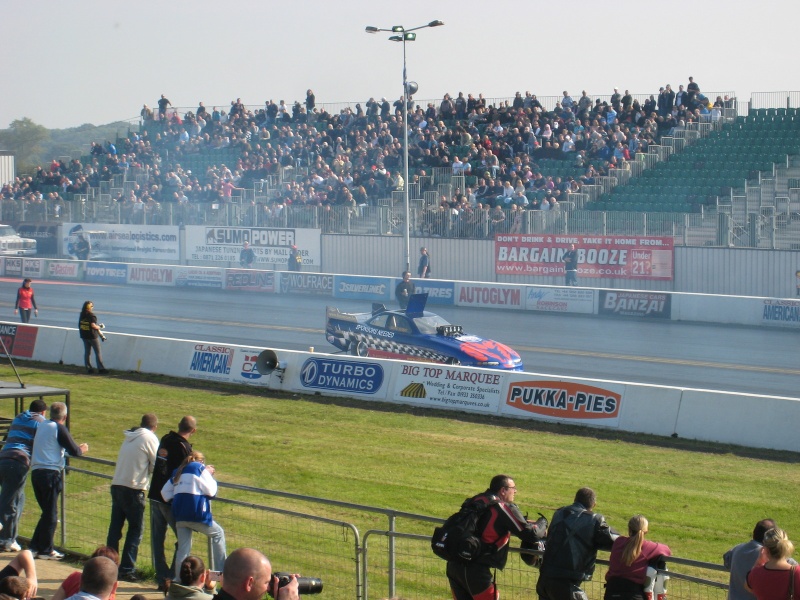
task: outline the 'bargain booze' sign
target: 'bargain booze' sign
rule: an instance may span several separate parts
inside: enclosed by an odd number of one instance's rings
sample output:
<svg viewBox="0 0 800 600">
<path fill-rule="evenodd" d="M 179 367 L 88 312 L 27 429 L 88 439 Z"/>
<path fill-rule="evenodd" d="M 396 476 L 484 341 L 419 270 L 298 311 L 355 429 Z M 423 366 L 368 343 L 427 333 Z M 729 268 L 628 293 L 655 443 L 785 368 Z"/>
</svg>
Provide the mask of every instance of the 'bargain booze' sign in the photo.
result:
<svg viewBox="0 0 800 600">
<path fill-rule="evenodd" d="M 619 417 L 622 400 L 622 394 L 613 390 L 591 386 L 582 383 L 551 380 L 536 380 L 532 381 L 513 381 L 509 386 L 503 413 L 527 413 L 549 419 L 568 420 L 577 422 L 598 421 L 603 425 L 616 424 Z"/>
<path fill-rule="evenodd" d="M 495 238 L 495 271 L 499 275 L 540 276 L 565 276 L 564 254 L 572 243 L 576 246 L 578 277 L 644 280 L 673 280 L 673 241 L 671 237 L 629 236 L 562 236 L 515 234 L 498 234 Z"/>
</svg>

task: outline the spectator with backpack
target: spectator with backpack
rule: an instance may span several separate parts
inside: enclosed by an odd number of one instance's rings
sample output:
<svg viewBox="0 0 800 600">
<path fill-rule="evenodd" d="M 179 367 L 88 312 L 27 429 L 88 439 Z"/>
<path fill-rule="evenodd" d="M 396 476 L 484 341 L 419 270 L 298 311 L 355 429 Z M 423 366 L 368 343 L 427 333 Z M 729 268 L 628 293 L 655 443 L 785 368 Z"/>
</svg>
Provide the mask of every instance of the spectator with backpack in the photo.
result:
<svg viewBox="0 0 800 600">
<path fill-rule="evenodd" d="M 528 522 L 514 502 L 517 487 L 511 477 L 502 474 L 494 476 L 487 491 L 465 501 L 460 512 L 449 519 L 447 523 L 434 534 L 434 544 L 438 539 L 449 547 L 447 537 L 459 537 L 457 531 L 447 532 L 442 536 L 442 530 L 447 530 L 449 523 L 459 520 L 459 516 L 475 519 L 474 532 L 464 532 L 472 535 L 461 535 L 462 540 L 449 554 L 446 571 L 454 600 L 494 600 L 498 594 L 491 569 L 504 569 L 508 557 L 509 539 L 512 534 L 527 543 L 534 543 L 544 538 L 546 530 L 546 522 Z"/>
</svg>

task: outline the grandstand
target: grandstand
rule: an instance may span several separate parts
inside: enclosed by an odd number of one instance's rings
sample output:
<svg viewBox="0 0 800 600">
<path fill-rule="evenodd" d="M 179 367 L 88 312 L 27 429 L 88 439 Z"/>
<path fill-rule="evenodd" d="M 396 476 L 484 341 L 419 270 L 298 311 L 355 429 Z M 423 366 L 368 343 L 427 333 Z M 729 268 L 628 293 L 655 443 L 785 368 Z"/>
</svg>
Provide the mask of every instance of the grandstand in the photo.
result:
<svg viewBox="0 0 800 600">
<path fill-rule="evenodd" d="M 331 234 L 387 235 L 399 233 L 407 217 L 414 236 L 490 238 L 499 233 L 599 233 L 673 235 L 677 244 L 800 249 L 800 111 L 797 93 L 779 92 L 767 98 L 782 107 L 744 109 L 727 93 L 702 95 L 671 111 L 655 110 L 653 96 L 635 95 L 620 107 L 619 99 L 570 105 L 560 98 L 518 97 L 514 99 L 471 99 L 456 111 L 455 119 L 444 121 L 435 101 L 422 101 L 410 112 L 409 182 L 398 181 L 403 161 L 401 111 L 383 118 L 368 101 L 366 111 L 343 104 L 330 113 L 323 106 L 308 115 L 301 106 L 281 120 L 270 107 L 231 106 L 231 115 L 218 110 L 200 117 L 189 109 L 173 109 L 161 120 L 145 117 L 113 145 L 92 144 L 92 153 L 70 161 L 57 161 L 2 187 L 1 219 L 10 222 L 59 221 L 314 227 Z M 405 215 L 404 186 L 409 185 L 411 213 Z M 748 106 L 763 102 L 763 94 L 754 94 Z"/>
</svg>

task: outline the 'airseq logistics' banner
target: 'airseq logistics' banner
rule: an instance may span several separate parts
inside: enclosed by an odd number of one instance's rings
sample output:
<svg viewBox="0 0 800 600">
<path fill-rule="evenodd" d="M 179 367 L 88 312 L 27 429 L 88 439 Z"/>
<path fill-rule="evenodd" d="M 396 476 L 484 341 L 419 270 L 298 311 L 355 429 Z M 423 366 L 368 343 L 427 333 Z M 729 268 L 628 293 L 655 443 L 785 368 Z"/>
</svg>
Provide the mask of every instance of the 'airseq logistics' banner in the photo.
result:
<svg viewBox="0 0 800 600">
<path fill-rule="evenodd" d="M 91 251 L 90 257 L 96 260 L 143 259 L 152 258 L 160 260 L 171 260 L 178 261 L 180 255 L 179 240 L 179 230 L 178 226 L 92 223 L 63 223 L 62 228 L 63 236 L 61 250 L 65 256 L 73 254 L 72 245 L 76 237 L 82 232 L 90 237 Z"/>
<path fill-rule="evenodd" d="M 578 262 L 578 277 L 641 280 L 672 280 L 674 275 L 673 260 L 673 239 L 669 237 L 629 236 L 564 236 L 516 234 L 498 234 L 495 238 L 495 270 L 497 275 L 543 276 L 565 276 L 563 256 L 571 244 L 575 244 Z"/>
</svg>

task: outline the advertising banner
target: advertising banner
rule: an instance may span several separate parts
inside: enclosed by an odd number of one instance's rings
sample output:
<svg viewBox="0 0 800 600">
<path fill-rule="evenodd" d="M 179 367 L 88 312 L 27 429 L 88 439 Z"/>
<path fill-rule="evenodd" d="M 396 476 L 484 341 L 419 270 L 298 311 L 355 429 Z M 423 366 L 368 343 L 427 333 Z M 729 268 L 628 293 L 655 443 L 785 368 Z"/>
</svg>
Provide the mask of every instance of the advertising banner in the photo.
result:
<svg viewBox="0 0 800 600">
<path fill-rule="evenodd" d="M 673 239 L 669 237 L 631 236 L 567 236 L 512 234 L 497 234 L 495 238 L 495 272 L 499 275 L 542 276 L 565 276 L 563 254 L 575 243 L 578 263 L 578 278 L 603 278 L 645 280 L 672 280 L 674 275 L 673 262 Z"/>
<path fill-rule="evenodd" d="M 271 271 L 262 271 L 243 269 L 225 269 L 225 289 L 231 290 L 275 292 L 275 272 Z"/>
<path fill-rule="evenodd" d="M 194 347 L 193 352 L 188 365 L 187 374 L 189 378 L 222 381 L 229 381 L 236 351 L 232 346 L 197 343 Z"/>
<path fill-rule="evenodd" d="M 37 242 L 37 253 L 41 255 L 58 255 L 58 224 L 28 223 L 20 223 L 15 226 L 16 231 L 21 237 L 35 239 Z"/>
<path fill-rule="evenodd" d="M 237 348 L 233 358 L 230 381 L 234 383 L 242 383 L 252 385 L 268 384 L 269 380 L 269 375 L 264 375 L 258 371 L 256 366 L 257 360 L 261 350 L 249 348 Z"/>
<path fill-rule="evenodd" d="M 46 259 L 27 259 L 23 259 L 23 277 L 39 278 L 46 273 Z"/>
<path fill-rule="evenodd" d="M 460 306 L 482 306 L 496 308 L 523 309 L 525 305 L 525 287 L 521 286 L 494 284 L 468 283 L 456 283 L 456 304 Z"/>
<path fill-rule="evenodd" d="M 136 285 L 165 286 L 171 287 L 175 285 L 175 269 L 169 266 L 141 265 L 132 264 L 128 266 L 128 278 L 127 283 Z"/>
<path fill-rule="evenodd" d="M 179 262 L 179 228 L 174 226 L 93 223 L 63 223 L 64 235 L 61 246 L 61 252 L 65 255 L 75 256 L 75 243 L 81 235 L 90 242 L 89 257 L 97 260 L 110 259 L 136 259 L 143 261 L 150 259 Z"/>
<path fill-rule="evenodd" d="M 610 316 L 641 317 L 667 319 L 671 319 L 671 293 L 650 292 L 619 291 L 599 290 L 598 314 Z"/>
<path fill-rule="evenodd" d="M 338 395 L 349 394 L 356 396 L 363 395 L 372 396 L 381 391 L 385 378 L 384 367 L 380 363 L 350 359 L 343 359 L 324 357 L 310 357 L 303 362 L 300 372 L 300 385 L 308 391 L 320 391 L 334 393 Z"/>
<path fill-rule="evenodd" d="M 127 273 L 128 265 L 123 263 L 110 263 L 94 262 L 88 261 L 85 266 L 85 281 L 97 283 L 123 284 L 127 283 Z"/>
<path fill-rule="evenodd" d="M 454 282 L 449 282 L 426 279 L 411 279 L 415 286 L 415 293 L 419 294 L 424 292 L 428 294 L 427 304 L 452 305 L 455 303 L 455 286 Z M 394 288 L 403 280 L 397 277 L 393 282 L 392 295 L 394 299 Z"/>
<path fill-rule="evenodd" d="M 6 277 L 21 277 L 23 272 L 23 258 L 13 258 L 5 257 L 4 260 L 4 273 Z"/>
<path fill-rule="evenodd" d="M 504 395 L 504 383 L 507 376 L 501 372 L 480 369 L 456 368 L 440 365 L 425 365 L 403 364 L 398 367 L 389 399 L 399 402 L 430 406 L 436 408 L 445 408 L 492 414 L 497 413 L 500 400 Z"/>
<path fill-rule="evenodd" d="M 256 257 L 255 267 L 273 270 L 287 270 L 288 259 L 292 245 L 296 245 L 303 258 L 302 270 L 318 271 L 321 264 L 321 253 L 320 230 L 315 229 L 235 227 L 186 226 L 186 259 L 196 261 L 238 263 L 244 242 L 248 242 Z"/>
<path fill-rule="evenodd" d="M 46 275 L 50 278 L 54 279 L 77 280 L 83 278 L 82 271 L 83 263 L 78 261 L 58 261 L 53 260 L 48 261 Z"/>
<path fill-rule="evenodd" d="M 619 422 L 624 386 L 609 383 L 599 387 L 587 383 L 542 379 L 529 380 L 523 376 L 514 376 L 508 386 L 507 393 L 504 398 L 501 413 L 516 416 L 528 415 L 538 419 L 563 421 L 586 425 L 616 426 Z"/>
<path fill-rule="evenodd" d="M 569 313 L 594 314 L 594 305 L 595 291 L 591 289 L 585 289 L 572 287 L 558 288 L 528 287 L 526 295 L 526 303 L 525 307 L 527 310 Z"/>
<path fill-rule="evenodd" d="M 281 293 L 297 293 L 327 296 L 333 296 L 334 288 L 334 276 L 330 274 L 304 273 L 293 272 L 280 272 L 280 289 Z"/>
<path fill-rule="evenodd" d="M 224 269 L 213 267 L 206 268 L 202 267 L 175 267 L 175 285 L 179 287 L 197 287 L 222 289 L 223 283 Z"/>
<path fill-rule="evenodd" d="M 388 302 L 393 298 L 394 288 L 390 285 L 391 279 L 378 277 L 372 277 L 348 275 L 334 275 L 334 297 L 339 298 L 366 300 L 374 302 Z"/>
<path fill-rule="evenodd" d="M 762 322 L 765 325 L 773 325 L 793 327 L 800 327 L 800 300 L 774 299 L 763 299 Z"/>
<path fill-rule="evenodd" d="M 0 324 L 0 335 L 10 355 L 22 358 L 32 358 L 34 352 L 38 329 L 37 327 L 21 325 Z"/>
</svg>

